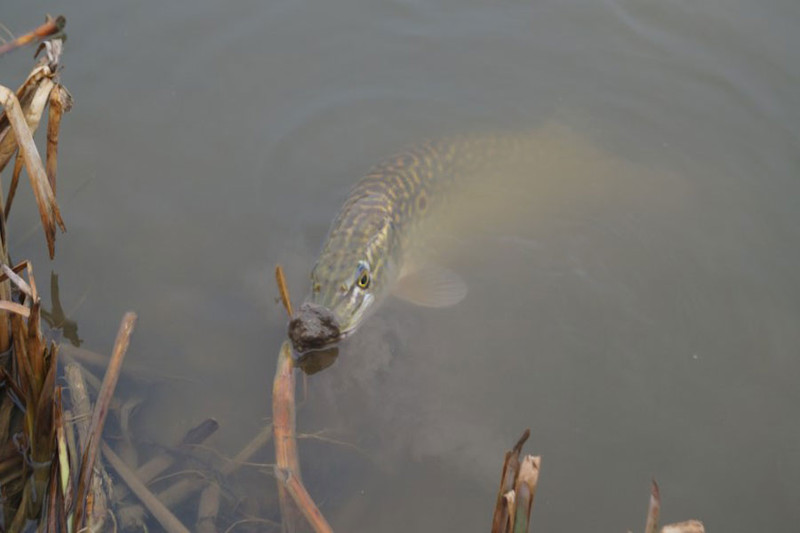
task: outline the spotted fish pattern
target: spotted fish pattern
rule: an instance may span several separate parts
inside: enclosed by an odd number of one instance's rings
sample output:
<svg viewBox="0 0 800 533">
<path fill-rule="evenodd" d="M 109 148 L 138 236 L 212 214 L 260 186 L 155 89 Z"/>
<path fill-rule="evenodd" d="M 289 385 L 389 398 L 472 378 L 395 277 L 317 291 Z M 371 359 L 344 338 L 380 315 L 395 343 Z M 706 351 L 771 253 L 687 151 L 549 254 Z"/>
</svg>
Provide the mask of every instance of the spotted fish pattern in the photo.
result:
<svg viewBox="0 0 800 533">
<path fill-rule="evenodd" d="M 373 167 L 354 187 L 336 216 L 311 274 L 311 290 L 307 301 L 332 311 L 343 333 L 352 332 L 394 286 L 403 271 L 404 260 L 415 234 L 429 214 L 446 200 L 449 190 L 463 178 L 470 176 L 480 178 L 482 172 L 495 162 L 508 157 L 522 148 L 519 137 L 511 134 L 474 137 L 467 136 L 421 143 L 408 148 Z"/>
</svg>

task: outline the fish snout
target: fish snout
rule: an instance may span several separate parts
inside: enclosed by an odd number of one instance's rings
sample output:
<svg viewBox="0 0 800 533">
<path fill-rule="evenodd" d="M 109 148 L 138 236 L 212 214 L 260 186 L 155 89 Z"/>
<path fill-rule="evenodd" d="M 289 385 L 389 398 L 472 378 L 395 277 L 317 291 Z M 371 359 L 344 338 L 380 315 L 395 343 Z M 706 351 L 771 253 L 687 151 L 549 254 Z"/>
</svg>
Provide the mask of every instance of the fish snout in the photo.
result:
<svg viewBox="0 0 800 533">
<path fill-rule="evenodd" d="M 296 352 L 303 353 L 313 350 L 317 350 L 327 347 L 341 339 L 341 334 L 339 322 L 333 312 L 325 306 L 306 302 L 299 309 L 289 322 L 288 329 L 288 335 Z"/>
</svg>

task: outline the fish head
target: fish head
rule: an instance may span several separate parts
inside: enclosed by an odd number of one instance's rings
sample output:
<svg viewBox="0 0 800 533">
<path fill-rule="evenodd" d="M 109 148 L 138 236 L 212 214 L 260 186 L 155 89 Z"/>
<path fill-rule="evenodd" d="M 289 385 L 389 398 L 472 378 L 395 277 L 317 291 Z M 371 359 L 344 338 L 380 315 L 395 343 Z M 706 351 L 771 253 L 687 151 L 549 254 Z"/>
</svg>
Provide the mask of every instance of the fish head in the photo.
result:
<svg viewBox="0 0 800 533">
<path fill-rule="evenodd" d="M 339 331 L 339 338 L 330 340 L 334 342 L 352 334 L 379 305 L 390 291 L 397 272 L 393 255 L 392 225 L 388 220 L 374 224 L 362 224 L 358 231 L 344 238 L 331 237 L 311 272 L 311 288 L 306 302 L 330 311 Z"/>
</svg>

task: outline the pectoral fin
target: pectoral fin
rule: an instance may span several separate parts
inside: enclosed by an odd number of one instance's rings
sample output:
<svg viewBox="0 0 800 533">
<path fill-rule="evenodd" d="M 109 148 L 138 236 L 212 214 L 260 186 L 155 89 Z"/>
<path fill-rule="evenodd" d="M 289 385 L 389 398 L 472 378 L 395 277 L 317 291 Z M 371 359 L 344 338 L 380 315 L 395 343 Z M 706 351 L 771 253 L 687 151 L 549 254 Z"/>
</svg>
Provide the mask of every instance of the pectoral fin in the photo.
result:
<svg viewBox="0 0 800 533">
<path fill-rule="evenodd" d="M 399 279 L 393 291 L 396 297 L 417 305 L 427 307 L 446 307 L 454 305 L 461 301 L 466 296 L 467 287 L 462 278 L 454 272 L 443 267 L 429 265 L 423 268 L 417 269 Z"/>
</svg>

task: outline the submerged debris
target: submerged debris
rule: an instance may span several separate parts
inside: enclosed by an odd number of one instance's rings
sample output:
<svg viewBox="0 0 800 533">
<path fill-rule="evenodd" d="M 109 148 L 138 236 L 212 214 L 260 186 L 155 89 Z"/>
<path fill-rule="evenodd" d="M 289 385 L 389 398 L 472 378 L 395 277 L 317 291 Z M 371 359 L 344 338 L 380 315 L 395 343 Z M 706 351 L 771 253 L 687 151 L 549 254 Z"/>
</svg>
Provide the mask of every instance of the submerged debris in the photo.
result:
<svg viewBox="0 0 800 533">
<path fill-rule="evenodd" d="M 304 303 L 290 321 L 288 329 L 288 335 L 296 352 L 301 353 L 324 348 L 340 339 L 340 329 L 333 313 L 325 307 L 311 303 Z"/>
</svg>

